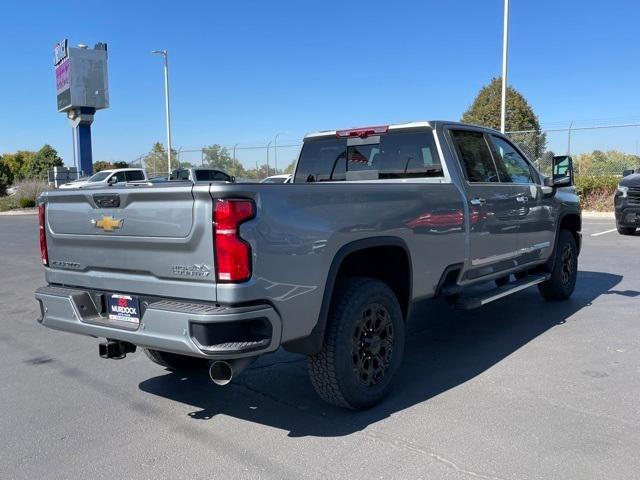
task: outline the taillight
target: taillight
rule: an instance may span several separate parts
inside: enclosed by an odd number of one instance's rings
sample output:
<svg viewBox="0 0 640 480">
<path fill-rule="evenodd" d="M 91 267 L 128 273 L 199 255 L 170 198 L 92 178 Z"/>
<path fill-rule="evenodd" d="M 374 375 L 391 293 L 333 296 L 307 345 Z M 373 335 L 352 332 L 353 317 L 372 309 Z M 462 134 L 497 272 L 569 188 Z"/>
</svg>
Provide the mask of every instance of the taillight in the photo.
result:
<svg viewBox="0 0 640 480">
<path fill-rule="evenodd" d="M 46 241 L 45 218 L 45 203 L 40 203 L 38 207 L 39 225 L 39 233 L 41 256 L 42 264 L 48 267 L 48 254 Z"/>
<path fill-rule="evenodd" d="M 354 129 L 340 130 L 336 132 L 336 137 L 356 137 L 365 138 L 371 135 L 378 135 L 387 133 L 388 129 L 388 126 L 373 126 L 371 127 L 356 128 Z"/>
<path fill-rule="evenodd" d="M 248 243 L 240 238 L 238 228 L 240 224 L 254 217 L 255 213 L 254 203 L 250 200 L 242 199 L 216 199 L 214 203 L 214 244 L 217 282 L 240 282 L 248 280 L 251 276 L 251 249 Z"/>
</svg>

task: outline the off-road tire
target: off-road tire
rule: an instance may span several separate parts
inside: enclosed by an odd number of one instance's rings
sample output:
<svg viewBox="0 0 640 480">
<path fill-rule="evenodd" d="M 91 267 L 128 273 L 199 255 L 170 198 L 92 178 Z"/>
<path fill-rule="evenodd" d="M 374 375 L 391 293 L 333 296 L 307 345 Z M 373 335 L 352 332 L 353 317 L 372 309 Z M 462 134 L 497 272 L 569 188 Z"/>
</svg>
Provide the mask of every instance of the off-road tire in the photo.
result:
<svg viewBox="0 0 640 480">
<path fill-rule="evenodd" d="M 633 227 L 626 227 L 619 225 L 621 224 L 616 224 L 616 227 L 619 234 L 624 235 L 634 235 L 637 228 Z"/>
<path fill-rule="evenodd" d="M 351 409 L 366 409 L 380 402 L 391 388 L 393 379 L 402 361 L 405 340 L 403 316 L 397 297 L 388 285 L 376 279 L 355 277 L 346 279 L 337 286 L 333 297 L 326 326 L 324 343 L 320 352 L 308 357 L 308 369 L 313 387 L 321 398 L 330 404 Z M 375 326 L 370 331 L 365 325 Z"/>
<path fill-rule="evenodd" d="M 170 370 L 179 371 L 190 371 L 203 370 L 207 367 L 209 360 L 205 359 L 155 350 L 143 348 L 145 355 L 153 362 Z"/>
<path fill-rule="evenodd" d="M 538 288 L 543 297 L 547 300 L 552 301 L 556 301 L 568 299 L 574 291 L 577 278 L 578 264 L 578 253 L 575 238 L 571 232 L 563 229 L 559 232 L 558 239 L 554 252 L 555 258 L 550 278 L 546 281 L 538 284 Z"/>
</svg>

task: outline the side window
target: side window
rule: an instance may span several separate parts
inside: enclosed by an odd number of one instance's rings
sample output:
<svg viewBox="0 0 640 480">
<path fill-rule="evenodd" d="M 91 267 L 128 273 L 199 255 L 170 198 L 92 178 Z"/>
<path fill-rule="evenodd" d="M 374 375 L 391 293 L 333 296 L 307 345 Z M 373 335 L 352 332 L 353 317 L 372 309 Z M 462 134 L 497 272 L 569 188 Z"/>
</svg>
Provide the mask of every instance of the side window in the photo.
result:
<svg viewBox="0 0 640 480">
<path fill-rule="evenodd" d="M 126 173 L 125 171 L 126 180 L 129 182 L 141 181 L 145 179 L 142 171 L 127 171 Z"/>
<path fill-rule="evenodd" d="M 527 162 L 510 143 L 499 137 L 492 135 L 492 139 L 497 153 L 497 162 L 502 162 L 503 166 L 501 169 L 501 181 L 506 182 L 520 184 L 535 183 L 532 174 L 529 164 Z"/>
<path fill-rule="evenodd" d="M 126 179 L 125 172 L 121 171 L 119 172 L 118 172 L 114 175 L 117 179 L 118 183 L 122 183 L 126 182 Z"/>
<path fill-rule="evenodd" d="M 215 181 L 230 181 L 230 177 L 224 173 L 222 172 L 216 171 L 212 171 L 211 174 L 211 179 Z"/>
<path fill-rule="evenodd" d="M 473 131 L 459 130 L 451 130 L 451 134 L 467 177 L 469 182 L 498 182 L 499 180 L 495 164 L 483 133 Z"/>
<path fill-rule="evenodd" d="M 210 174 L 209 170 L 195 170 L 195 180 L 198 181 L 206 181 L 210 180 Z M 187 178 L 189 177 L 185 178 L 183 179 L 189 179 Z"/>
</svg>

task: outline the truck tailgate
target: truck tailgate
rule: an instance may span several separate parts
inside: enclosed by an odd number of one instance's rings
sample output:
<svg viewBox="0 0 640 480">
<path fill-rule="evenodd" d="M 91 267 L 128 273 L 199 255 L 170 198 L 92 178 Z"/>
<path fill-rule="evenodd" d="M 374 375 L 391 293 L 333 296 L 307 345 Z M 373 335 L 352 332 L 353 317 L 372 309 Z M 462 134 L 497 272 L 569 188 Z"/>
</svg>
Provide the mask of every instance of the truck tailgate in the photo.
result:
<svg viewBox="0 0 640 480">
<path fill-rule="evenodd" d="M 46 279 L 52 283 L 161 296 L 184 297 L 215 301 L 215 277 L 211 220 L 212 201 L 207 186 L 199 187 L 184 183 L 177 185 L 162 185 L 120 186 L 103 189 L 60 190 L 46 193 L 46 219 L 49 266 Z"/>
</svg>

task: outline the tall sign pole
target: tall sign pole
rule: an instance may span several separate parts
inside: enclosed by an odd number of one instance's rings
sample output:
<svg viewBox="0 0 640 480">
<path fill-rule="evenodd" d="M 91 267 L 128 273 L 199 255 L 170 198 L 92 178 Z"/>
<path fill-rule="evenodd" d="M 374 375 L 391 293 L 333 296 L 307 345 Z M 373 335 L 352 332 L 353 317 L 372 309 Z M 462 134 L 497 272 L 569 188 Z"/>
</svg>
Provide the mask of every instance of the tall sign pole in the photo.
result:
<svg viewBox="0 0 640 480">
<path fill-rule="evenodd" d="M 507 81 L 507 68 L 508 46 L 508 29 L 509 7 L 509 0 L 504 0 L 503 36 L 502 74 L 502 81 L 501 104 L 501 123 L 500 130 L 504 135 L 506 127 L 506 103 Z"/>
<path fill-rule="evenodd" d="M 109 104 L 107 69 L 107 46 L 104 42 L 96 44 L 93 50 L 84 45 L 74 48 L 68 47 L 68 39 L 54 45 L 54 63 L 56 82 L 57 108 L 59 112 L 65 113 L 73 129 L 74 153 L 74 161 L 83 175 L 91 175 L 93 170 L 91 131 L 91 125 L 94 119 L 95 112 L 100 109 L 108 108 Z"/>
<path fill-rule="evenodd" d="M 168 54 L 167 50 L 156 50 L 151 53 L 162 55 L 164 59 L 164 75 L 165 97 L 166 130 L 167 140 L 168 172 L 168 177 L 171 173 L 172 140 L 171 129 L 170 104 L 169 97 L 169 77 Z"/>
</svg>

